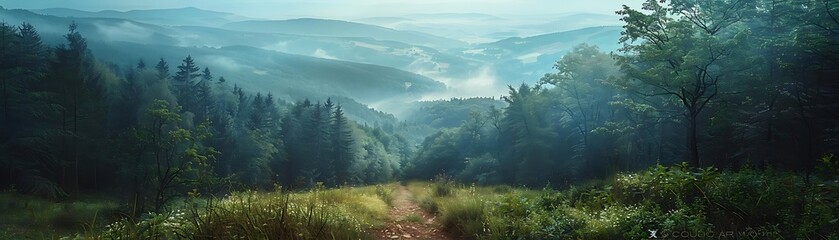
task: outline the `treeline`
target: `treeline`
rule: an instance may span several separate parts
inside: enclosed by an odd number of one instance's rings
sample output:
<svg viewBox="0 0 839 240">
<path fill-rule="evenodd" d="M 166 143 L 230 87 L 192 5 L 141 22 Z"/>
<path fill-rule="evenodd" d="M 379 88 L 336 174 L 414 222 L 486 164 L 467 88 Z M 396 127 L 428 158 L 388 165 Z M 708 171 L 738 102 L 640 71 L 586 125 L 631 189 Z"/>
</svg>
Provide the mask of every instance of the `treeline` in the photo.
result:
<svg viewBox="0 0 839 240">
<path fill-rule="evenodd" d="M 473 98 L 453 98 L 445 100 L 421 101 L 411 104 L 411 108 L 405 117 L 406 121 L 417 124 L 430 126 L 436 129 L 457 127 L 469 117 L 469 113 L 473 111 L 481 111 L 487 109 L 492 106 L 497 107 L 503 106 L 504 102 L 500 99 L 492 97 L 475 97 Z"/>
<path fill-rule="evenodd" d="M 0 80 L 2 84 L 2 116 L 0 126 L 0 188 L 61 199 L 88 193 L 112 193 L 126 201 L 132 214 L 161 210 L 173 199 L 191 194 L 219 194 L 242 188 L 274 188 L 276 184 L 292 189 L 312 187 L 320 182 L 328 186 L 373 183 L 389 180 L 401 174 L 401 159 L 412 154 L 412 148 L 404 138 L 389 131 L 357 124 L 347 119 L 341 106 L 329 100 L 314 103 L 307 100 L 292 104 L 277 100 L 269 93 L 248 93 L 221 77 L 215 78 L 209 68 L 200 68 L 189 55 L 173 70 L 164 58 L 152 66 L 141 60 L 134 66 L 123 68 L 98 62 L 87 48 L 86 41 L 72 24 L 65 36 L 67 43 L 54 47 L 44 46 L 35 28 L 27 23 L 17 26 L 0 23 Z"/>
<path fill-rule="evenodd" d="M 619 52 L 608 54 L 586 44 L 576 47 L 555 64 L 556 73 L 547 74 L 534 86 L 511 87 L 506 108 L 475 112 L 458 128 L 444 130 L 426 139 L 416 157 L 409 165 L 409 176 L 428 179 L 440 173 L 468 182 L 521 184 L 534 187 L 564 185 L 582 180 L 605 177 L 619 171 L 633 170 L 656 164 L 686 162 L 695 167 L 738 167 L 744 164 L 798 171 L 808 176 L 815 169 L 818 159 L 831 159 L 839 148 L 839 30 L 839 4 L 819 0 L 767 1 L 660 1 L 648 0 L 640 11 L 625 6 L 618 13 L 625 25 L 620 41 L 623 45 Z"/>
</svg>

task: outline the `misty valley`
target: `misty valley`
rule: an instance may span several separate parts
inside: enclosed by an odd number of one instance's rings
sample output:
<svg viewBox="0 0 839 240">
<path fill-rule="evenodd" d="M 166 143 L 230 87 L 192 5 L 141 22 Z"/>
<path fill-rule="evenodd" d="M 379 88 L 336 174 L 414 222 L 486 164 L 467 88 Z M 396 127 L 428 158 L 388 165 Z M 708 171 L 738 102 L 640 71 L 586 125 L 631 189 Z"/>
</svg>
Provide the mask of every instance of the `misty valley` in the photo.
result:
<svg viewBox="0 0 839 240">
<path fill-rule="evenodd" d="M 0 1 L 0 239 L 834 239 L 839 239 L 839 2 L 832 0 L 640 0 L 616 2 L 473 0 L 419 2 L 398 0 L 332 1 L 163 1 Z"/>
</svg>

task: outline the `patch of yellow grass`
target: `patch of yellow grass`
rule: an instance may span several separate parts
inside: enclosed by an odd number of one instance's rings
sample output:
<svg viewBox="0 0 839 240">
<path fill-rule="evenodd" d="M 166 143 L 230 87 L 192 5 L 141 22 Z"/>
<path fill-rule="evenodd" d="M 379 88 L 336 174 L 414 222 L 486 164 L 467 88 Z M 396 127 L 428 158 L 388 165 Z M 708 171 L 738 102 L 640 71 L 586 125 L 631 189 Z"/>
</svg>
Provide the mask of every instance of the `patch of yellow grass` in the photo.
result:
<svg viewBox="0 0 839 240">
<path fill-rule="evenodd" d="M 272 192 L 247 191 L 234 193 L 221 198 L 201 199 L 191 199 L 192 204 L 186 204 L 170 212 L 154 214 L 138 222 L 126 220 L 112 224 L 100 234 L 93 234 L 103 239 L 128 237 L 153 238 L 171 238 L 212 236 L 216 238 L 277 239 L 364 239 L 369 237 L 369 230 L 382 226 L 387 218 L 389 207 L 377 194 L 377 185 L 364 187 L 345 187 L 333 189 L 318 188 L 303 192 L 284 192 L 280 189 Z M 378 185 L 378 188 L 395 188 L 395 184 Z"/>
</svg>

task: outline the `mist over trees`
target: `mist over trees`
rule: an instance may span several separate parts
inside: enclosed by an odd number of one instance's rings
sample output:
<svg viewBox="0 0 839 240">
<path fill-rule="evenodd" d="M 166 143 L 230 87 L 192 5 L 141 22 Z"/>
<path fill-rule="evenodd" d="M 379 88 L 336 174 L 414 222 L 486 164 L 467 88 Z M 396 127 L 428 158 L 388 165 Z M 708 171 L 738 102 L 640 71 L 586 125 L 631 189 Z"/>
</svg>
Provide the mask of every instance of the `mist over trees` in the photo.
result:
<svg viewBox="0 0 839 240">
<path fill-rule="evenodd" d="M 537 187 L 546 185 L 562 186 L 590 179 L 602 178 L 617 172 L 635 170 L 655 164 L 686 162 L 695 167 L 740 167 L 745 165 L 789 169 L 809 175 L 820 157 L 836 154 L 838 126 L 839 63 L 837 59 L 839 36 L 838 5 L 825 1 L 651 1 L 644 2 L 642 10 L 625 7 L 617 13 L 625 24 L 620 41 L 624 46 L 618 52 L 606 53 L 593 46 L 581 44 L 562 57 L 554 66 L 556 72 L 547 74 L 535 86 L 523 85 L 510 88 L 506 107 L 473 112 L 459 127 L 444 130 L 427 138 L 407 171 L 409 177 L 427 178 L 443 173 L 465 182 L 518 184 Z"/>
<path fill-rule="evenodd" d="M 72 198 L 85 193 L 114 192 L 128 203 L 131 216 L 150 211 L 159 212 L 170 202 L 188 192 L 214 194 L 243 189 L 271 189 L 277 184 L 290 189 L 309 188 L 320 182 L 328 186 L 375 183 L 392 179 L 401 175 L 401 159 L 411 155 L 413 147 L 391 127 L 387 130 L 358 124 L 347 119 L 341 105 L 327 99 L 323 102 L 302 101 L 294 104 L 276 100 L 271 93 L 247 93 L 236 85 L 230 86 L 225 78 L 213 76 L 211 69 L 198 66 L 190 55 L 175 64 L 161 58 L 152 68 L 142 59 L 135 65 L 123 68 L 98 62 L 86 47 L 86 39 L 71 25 L 65 37 L 67 43 L 53 47 L 43 45 L 35 28 L 25 23 L 17 27 L 3 23 L 0 28 L 3 113 L 0 166 L 3 177 L 0 183 L 7 188 L 56 199 Z"/>
</svg>

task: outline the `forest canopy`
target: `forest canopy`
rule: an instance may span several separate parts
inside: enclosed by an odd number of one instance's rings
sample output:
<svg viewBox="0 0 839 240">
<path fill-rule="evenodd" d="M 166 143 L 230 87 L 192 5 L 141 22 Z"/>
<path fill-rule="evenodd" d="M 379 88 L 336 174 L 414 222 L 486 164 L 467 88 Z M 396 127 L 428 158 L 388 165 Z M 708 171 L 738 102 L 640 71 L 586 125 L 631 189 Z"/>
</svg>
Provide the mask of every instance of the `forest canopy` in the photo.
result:
<svg viewBox="0 0 839 240">
<path fill-rule="evenodd" d="M 538 187 L 546 185 L 562 186 L 587 180 L 603 178 L 618 172 L 642 169 L 652 165 L 686 162 L 695 167 L 739 168 L 745 165 L 786 169 L 810 175 L 814 170 L 818 159 L 835 155 L 838 148 L 839 103 L 839 61 L 837 7 L 825 1 L 646 1 L 641 10 L 624 6 L 618 13 L 625 25 L 620 41 L 624 46 L 616 52 L 602 52 L 598 47 L 584 44 L 576 47 L 556 62 L 553 73 L 548 73 L 535 85 L 510 86 L 506 107 L 475 111 L 458 127 L 441 131 L 427 138 L 409 167 L 408 176 L 428 178 L 442 172 L 461 181 L 488 184 L 502 183 Z"/>
</svg>

